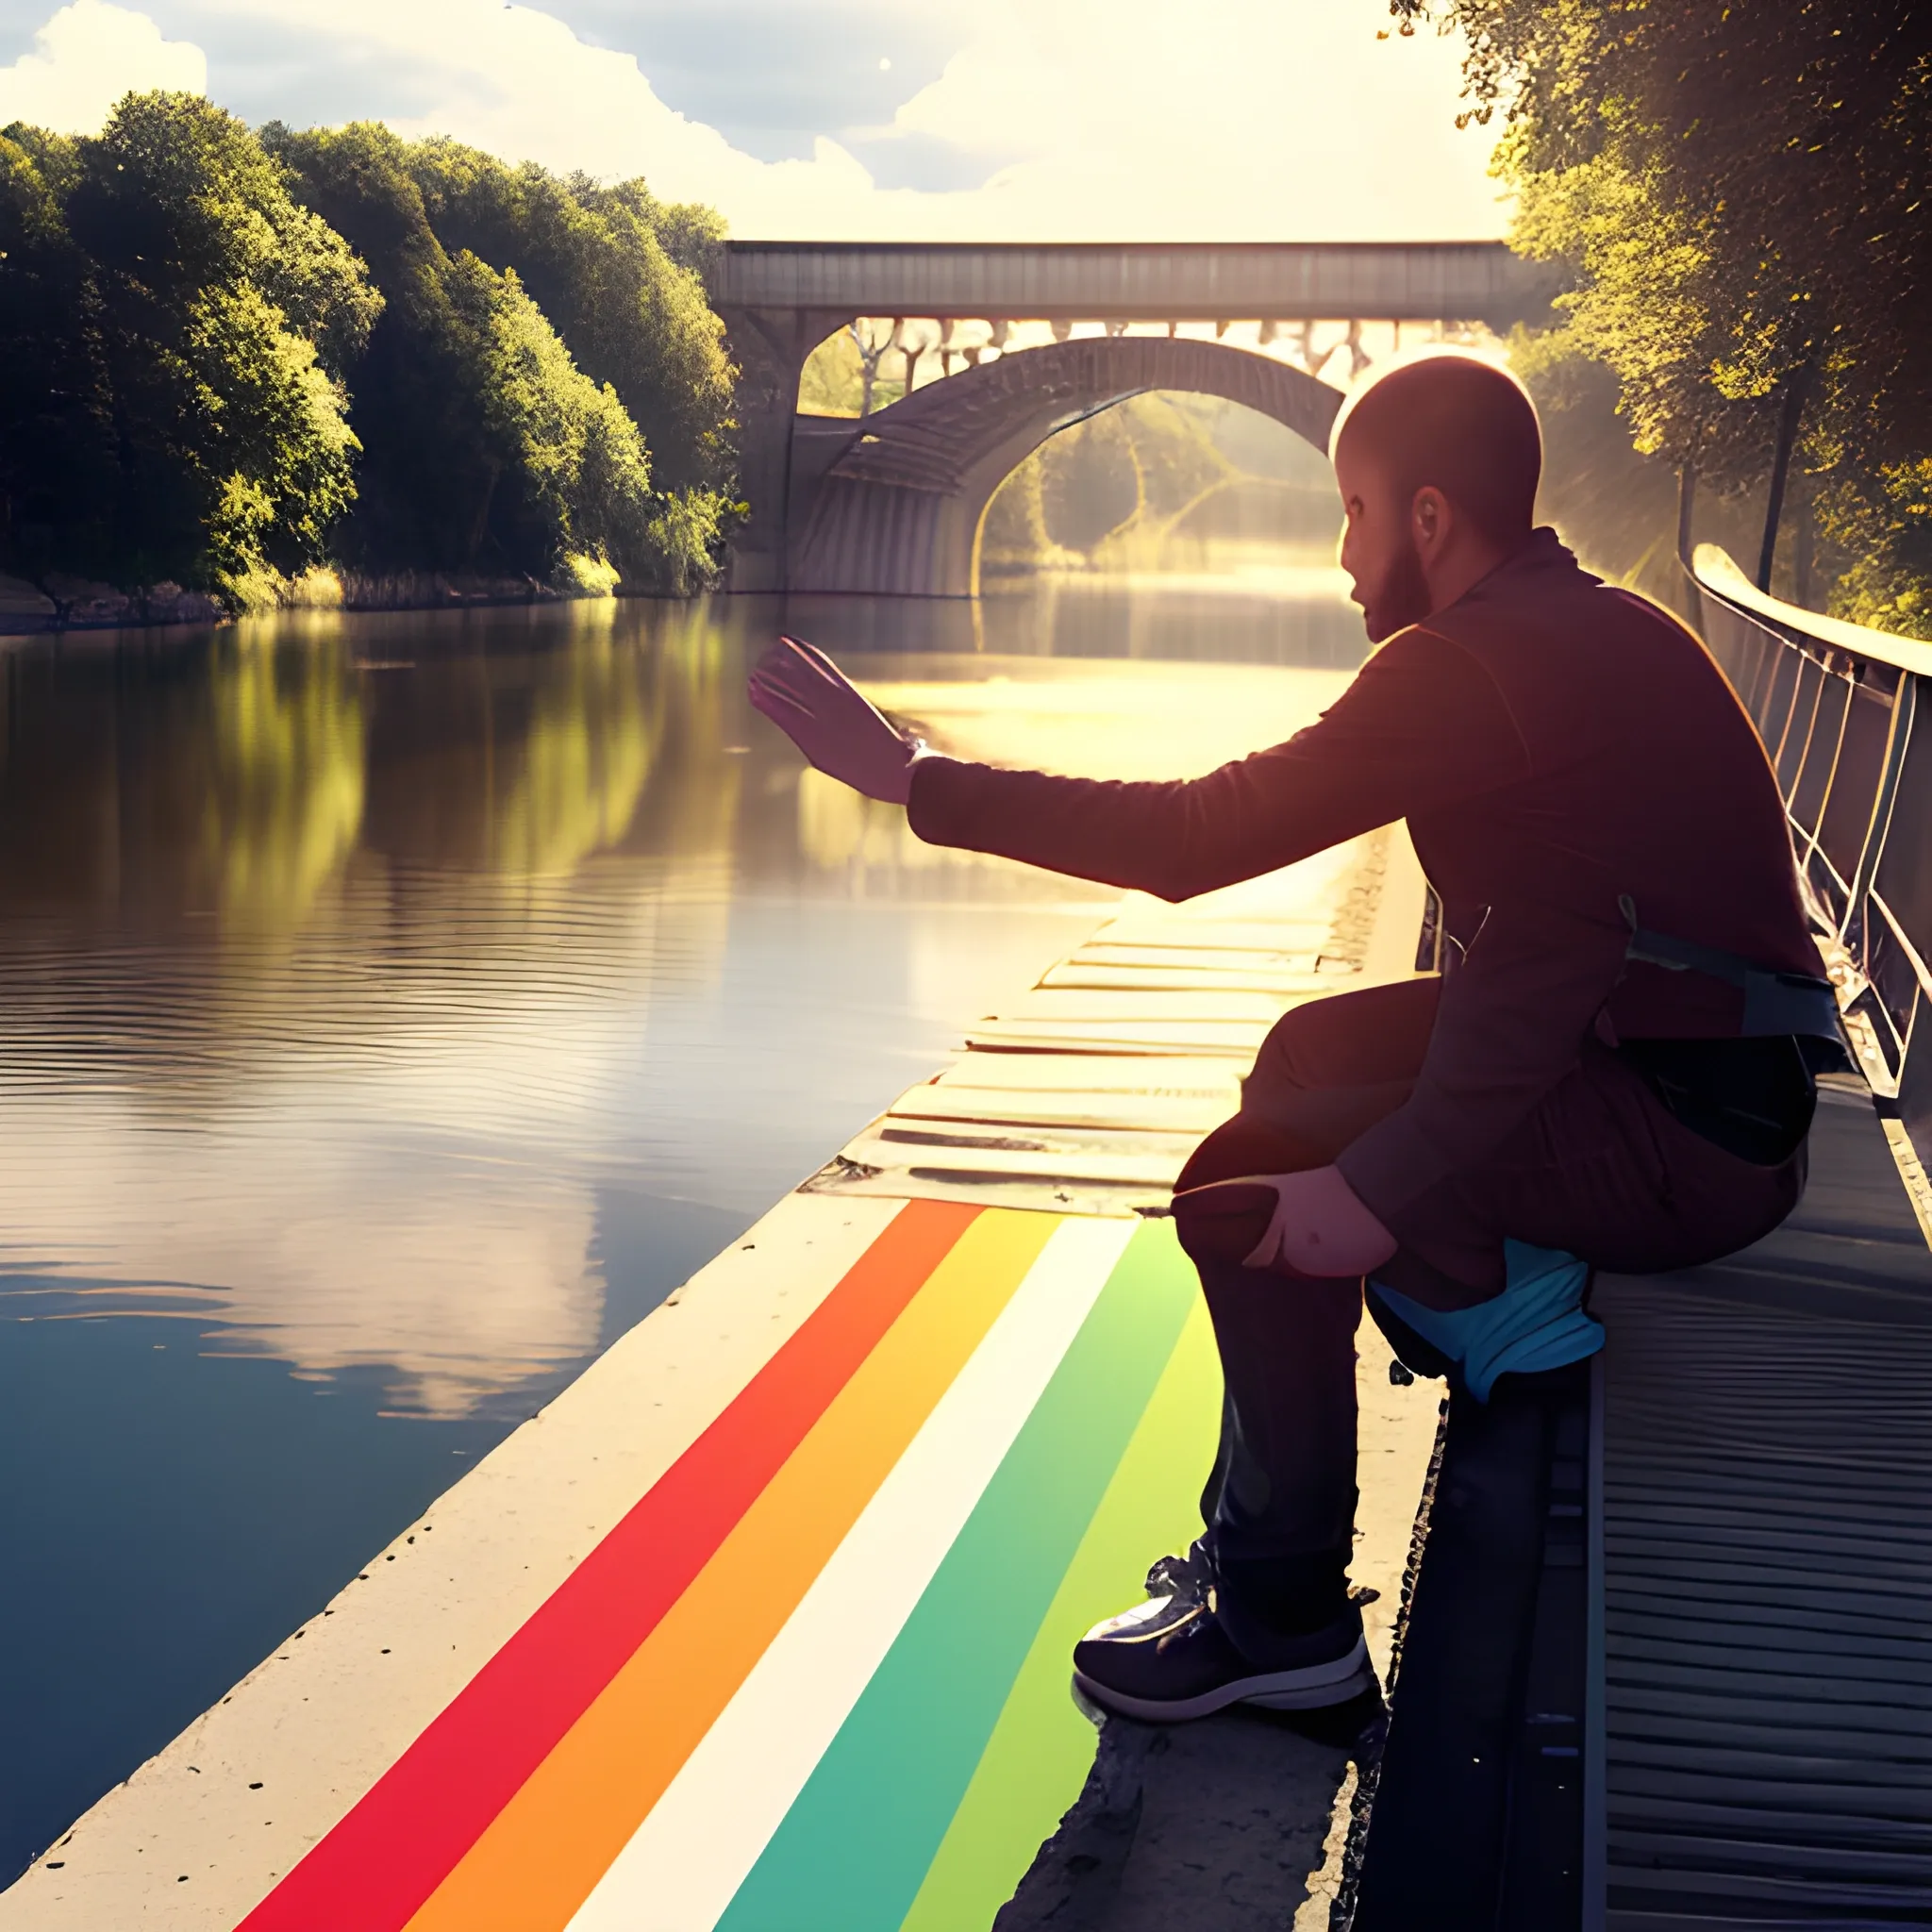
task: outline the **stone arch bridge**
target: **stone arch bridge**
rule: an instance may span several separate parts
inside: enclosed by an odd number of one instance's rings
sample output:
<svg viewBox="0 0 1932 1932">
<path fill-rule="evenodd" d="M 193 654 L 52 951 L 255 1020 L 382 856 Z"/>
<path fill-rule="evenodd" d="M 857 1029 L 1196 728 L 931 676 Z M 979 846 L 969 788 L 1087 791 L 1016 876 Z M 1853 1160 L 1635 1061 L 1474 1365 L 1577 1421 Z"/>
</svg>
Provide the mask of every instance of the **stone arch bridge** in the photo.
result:
<svg viewBox="0 0 1932 1932">
<path fill-rule="evenodd" d="M 865 419 L 799 418 L 791 454 L 792 521 L 788 588 L 797 591 L 963 595 L 976 592 L 978 538 L 986 508 L 1000 484 L 1049 435 L 1132 395 L 1157 389 L 1223 396 L 1274 418 L 1324 449 L 1342 391 L 1290 365 L 1238 348 L 1191 339 L 1124 337 L 1075 340 L 1007 356 L 924 388 Z"/>
<path fill-rule="evenodd" d="M 1222 396 L 1276 419 L 1323 449 L 1342 392 L 1284 359 L 1175 333 L 1181 324 L 1260 322 L 1263 341 L 1286 325 L 1308 344 L 1316 321 L 1344 321 L 1355 343 L 1361 321 L 1481 323 L 1499 331 L 1547 309 L 1549 275 L 1496 242 L 1301 244 L 878 244 L 727 242 L 711 272 L 711 292 L 740 366 L 741 476 L 752 514 L 733 549 L 733 590 L 968 596 L 975 591 L 978 534 L 986 507 L 1002 479 L 1054 431 L 1146 390 L 1175 390 Z M 1014 321 L 1052 323 L 1056 341 L 972 365 L 861 419 L 799 414 L 798 375 L 813 347 L 861 316 L 987 320 L 1001 342 Z M 1106 335 L 1067 338 L 1081 322 L 1105 324 Z M 1167 325 L 1167 336 L 1124 333 L 1130 324 Z"/>
</svg>

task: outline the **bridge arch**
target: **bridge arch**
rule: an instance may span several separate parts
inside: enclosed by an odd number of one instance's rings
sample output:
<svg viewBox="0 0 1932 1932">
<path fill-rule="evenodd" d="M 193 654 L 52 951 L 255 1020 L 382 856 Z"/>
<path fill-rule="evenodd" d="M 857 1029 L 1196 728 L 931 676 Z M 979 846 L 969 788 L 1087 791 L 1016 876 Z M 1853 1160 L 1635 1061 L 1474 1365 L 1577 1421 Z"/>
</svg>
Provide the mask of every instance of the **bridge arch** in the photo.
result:
<svg viewBox="0 0 1932 1932">
<path fill-rule="evenodd" d="M 979 534 L 987 507 L 1004 478 L 1054 432 L 1135 394 L 1159 390 L 1215 395 L 1273 417 L 1324 452 L 1342 392 L 1283 361 L 1216 342 L 1184 338 L 1121 336 L 1075 340 L 1013 353 L 923 388 L 866 419 L 797 418 L 793 430 L 788 586 L 796 592 L 969 596 L 977 591 Z"/>
</svg>

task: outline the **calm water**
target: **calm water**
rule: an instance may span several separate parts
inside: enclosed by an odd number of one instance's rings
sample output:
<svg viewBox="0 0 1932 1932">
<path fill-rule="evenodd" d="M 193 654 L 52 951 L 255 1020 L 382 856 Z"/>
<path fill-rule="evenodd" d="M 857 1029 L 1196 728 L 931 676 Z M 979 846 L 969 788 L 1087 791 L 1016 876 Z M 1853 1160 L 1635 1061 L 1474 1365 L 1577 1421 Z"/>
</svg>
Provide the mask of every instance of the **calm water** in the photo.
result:
<svg viewBox="0 0 1932 1932">
<path fill-rule="evenodd" d="M 0 1595 L 0 1877 L 231 1685 L 445 1486 L 952 1046 L 962 1021 L 1024 983 L 1105 917 L 1115 894 L 915 842 L 902 820 L 811 775 L 741 696 L 746 661 L 778 625 L 774 606 L 725 602 L 288 621 L 224 632 L 16 641 L 0 660 L 0 1536 L 8 1585 Z M 1310 715 L 1361 655 L 1358 623 L 1320 575 L 1266 570 L 1167 583 L 1009 591 L 974 606 L 794 605 L 787 621 L 841 653 L 961 748 L 1122 771 L 1204 768 Z"/>
</svg>

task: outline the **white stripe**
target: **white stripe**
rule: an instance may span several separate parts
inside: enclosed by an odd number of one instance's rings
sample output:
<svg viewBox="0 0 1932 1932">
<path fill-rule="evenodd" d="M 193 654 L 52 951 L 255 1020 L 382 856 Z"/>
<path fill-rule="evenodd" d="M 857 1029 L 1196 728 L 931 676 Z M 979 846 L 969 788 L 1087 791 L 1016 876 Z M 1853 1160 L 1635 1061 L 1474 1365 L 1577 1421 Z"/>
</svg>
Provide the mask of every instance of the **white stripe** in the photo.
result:
<svg viewBox="0 0 1932 1932">
<path fill-rule="evenodd" d="M 1042 1392 L 1135 1229 L 1132 1222 L 1082 1218 L 1061 1223 L 994 1324 L 756 1666 L 570 1924 L 570 1932 L 709 1932 L 753 1867 L 904 1624 Z"/>
</svg>

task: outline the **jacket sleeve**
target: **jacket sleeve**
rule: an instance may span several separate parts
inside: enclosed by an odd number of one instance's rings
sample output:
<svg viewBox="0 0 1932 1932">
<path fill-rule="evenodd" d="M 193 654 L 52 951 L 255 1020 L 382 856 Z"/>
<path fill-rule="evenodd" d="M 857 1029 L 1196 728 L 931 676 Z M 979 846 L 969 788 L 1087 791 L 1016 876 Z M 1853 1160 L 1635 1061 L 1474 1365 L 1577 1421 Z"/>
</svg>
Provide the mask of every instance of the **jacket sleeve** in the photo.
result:
<svg viewBox="0 0 1932 1932">
<path fill-rule="evenodd" d="M 1195 779 L 1132 783 L 1082 779 L 928 757 L 914 767 L 908 810 L 913 830 L 928 842 L 981 851 L 1175 901 L 1264 874 L 1414 812 L 1479 794 L 1526 775 L 1528 758 L 1503 698 L 1486 671 L 1461 646 L 1416 627 L 1391 638 L 1317 723 L 1285 742 Z"/>
</svg>

